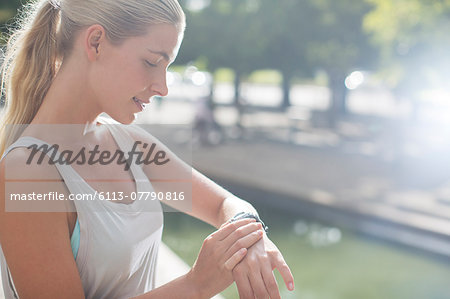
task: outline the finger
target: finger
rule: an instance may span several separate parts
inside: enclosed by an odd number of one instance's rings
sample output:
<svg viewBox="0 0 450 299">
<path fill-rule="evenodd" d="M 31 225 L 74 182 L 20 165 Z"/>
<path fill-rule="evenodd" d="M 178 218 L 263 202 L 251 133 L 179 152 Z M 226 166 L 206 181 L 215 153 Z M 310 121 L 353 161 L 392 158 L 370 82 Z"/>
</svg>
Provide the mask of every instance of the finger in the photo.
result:
<svg viewBox="0 0 450 299">
<path fill-rule="evenodd" d="M 246 248 L 242 248 L 235 253 L 224 263 L 224 266 L 227 270 L 231 271 L 245 256 L 247 252 L 247 250 Z"/>
<path fill-rule="evenodd" d="M 230 220 L 229 220 L 225 222 L 218 228 L 220 229 L 224 227 L 226 225 L 230 223 Z"/>
<path fill-rule="evenodd" d="M 270 265 L 261 268 L 261 272 L 266 288 L 271 299 L 281 299 L 281 298 L 278 285 L 276 281 L 275 277 Z"/>
<path fill-rule="evenodd" d="M 238 228 L 227 236 L 227 237 L 222 240 L 225 246 L 229 247 L 237 241 L 250 234 L 259 230 L 262 230 L 262 225 L 259 223 L 253 222 L 255 223 L 250 223 L 246 225 L 242 226 Z M 244 247 L 246 246 L 242 246 L 240 247 Z"/>
<path fill-rule="evenodd" d="M 237 240 L 230 246 L 227 245 L 226 248 L 228 248 L 225 252 L 225 257 L 228 257 L 232 255 L 237 251 L 242 248 L 249 248 L 263 237 L 263 232 L 262 230 L 258 230 L 253 232 L 252 232 Z"/>
<path fill-rule="evenodd" d="M 218 240 L 222 240 L 224 239 L 231 233 L 240 227 L 247 224 L 254 222 L 256 222 L 256 220 L 251 218 L 246 218 L 229 223 L 220 228 L 209 236 L 213 237 L 217 237 Z"/>
<path fill-rule="evenodd" d="M 254 299 L 254 296 L 247 273 L 239 269 L 237 271 L 236 268 L 233 271 L 233 277 L 236 283 L 240 299 Z"/>
<path fill-rule="evenodd" d="M 282 256 L 280 252 L 279 254 L 274 268 L 276 268 L 282 277 L 285 283 L 288 290 L 293 291 L 294 289 L 294 280 L 293 276 L 289 267 Z"/>
<path fill-rule="evenodd" d="M 252 289 L 256 299 L 264 299 L 269 298 L 269 295 L 265 285 L 261 274 L 260 269 L 252 269 L 252 270 L 249 274 L 249 278 Z"/>
<path fill-rule="evenodd" d="M 220 226 L 222 227 L 232 222 L 233 222 L 233 218 L 231 218 L 229 219 Z M 252 219 L 250 218 L 243 218 L 246 219 Z"/>
</svg>

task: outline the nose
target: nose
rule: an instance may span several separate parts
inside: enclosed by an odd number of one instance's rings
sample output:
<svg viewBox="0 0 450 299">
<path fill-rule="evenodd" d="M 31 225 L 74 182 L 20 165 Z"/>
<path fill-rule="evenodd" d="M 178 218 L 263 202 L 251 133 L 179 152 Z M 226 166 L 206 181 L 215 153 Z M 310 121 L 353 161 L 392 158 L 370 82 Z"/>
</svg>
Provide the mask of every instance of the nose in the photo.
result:
<svg viewBox="0 0 450 299">
<path fill-rule="evenodd" d="M 160 96 L 167 96 L 168 92 L 167 81 L 167 72 L 165 71 L 160 75 L 158 76 L 157 80 L 156 80 L 151 84 L 150 89 L 153 92 Z"/>
</svg>

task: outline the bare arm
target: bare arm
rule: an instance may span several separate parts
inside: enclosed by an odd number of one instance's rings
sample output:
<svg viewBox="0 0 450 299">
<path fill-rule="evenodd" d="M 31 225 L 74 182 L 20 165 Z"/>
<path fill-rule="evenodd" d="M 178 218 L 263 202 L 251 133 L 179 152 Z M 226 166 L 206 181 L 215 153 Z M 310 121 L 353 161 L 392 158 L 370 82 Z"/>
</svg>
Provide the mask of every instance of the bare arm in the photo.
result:
<svg viewBox="0 0 450 299">
<path fill-rule="evenodd" d="M 198 294 L 190 281 L 188 273 L 182 276 L 145 294 L 132 298 L 135 299 L 155 299 L 162 298 L 160 299 L 171 298 L 184 298 L 188 299 L 193 298 L 199 298 Z"/>
<path fill-rule="evenodd" d="M 21 173 L 26 171 L 28 176 L 42 178 L 47 176 L 42 167 L 40 171 L 24 163 L 27 152 L 21 149 L 15 149 L 0 163 L 0 241 L 11 275 L 20 298 L 84 298 L 84 293 L 74 258 L 71 250 L 67 218 L 65 212 L 5 212 L 5 204 L 7 193 L 5 196 L 5 163 L 8 163 L 8 178 L 18 178 L 23 177 Z M 66 190 L 62 181 L 57 190 L 51 190 L 65 193 Z M 21 186 L 21 192 L 26 192 L 26 181 Z M 29 173 L 35 171 L 35 174 Z"/>
<path fill-rule="evenodd" d="M 174 191 L 182 188 L 179 181 L 187 181 L 192 189 L 192 207 L 184 208 L 178 202 L 164 201 L 164 203 L 212 225 L 217 228 L 238 213 L 244 211 L 258 214 L 251 204 L 237 197 L 202 174 L 180 159 L 169 149 L 156 138 L 137 125 L 129 126 L 129 133 L 135 140 L 144 143 L 156 145 L 155 151 L 162 151 L 170 161 L 169 163 L 157 166 L 153 164 L 147 165 L 143 164 L 144 171 L 156 189 L 163 191 Z M 157 183 L 161 179 L 165 180 L 170 179 L 172 183 Z M 144 153 L 148 152 L 141 148 Z"/>
</svg>

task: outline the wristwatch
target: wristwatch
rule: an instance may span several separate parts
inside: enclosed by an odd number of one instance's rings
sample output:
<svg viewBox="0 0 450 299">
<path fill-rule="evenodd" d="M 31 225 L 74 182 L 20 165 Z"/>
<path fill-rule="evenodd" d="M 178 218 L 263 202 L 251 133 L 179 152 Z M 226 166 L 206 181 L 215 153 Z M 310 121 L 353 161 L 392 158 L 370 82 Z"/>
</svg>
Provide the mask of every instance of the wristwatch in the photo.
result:
<svg viewBox="0 0 450 299">
<path fill-rule="evenodd" d="M 237 214 L 234 217 L 230 219 L 230 222 L 232 222 L 243 219 L 248 218 L 252 218 L 254 219 L 261 224 L 263 228 L 266 233 L 268 232 L 268 228 L 260 218 L 258 215 L 250 212 L 241 212 Z"/>
</svg>

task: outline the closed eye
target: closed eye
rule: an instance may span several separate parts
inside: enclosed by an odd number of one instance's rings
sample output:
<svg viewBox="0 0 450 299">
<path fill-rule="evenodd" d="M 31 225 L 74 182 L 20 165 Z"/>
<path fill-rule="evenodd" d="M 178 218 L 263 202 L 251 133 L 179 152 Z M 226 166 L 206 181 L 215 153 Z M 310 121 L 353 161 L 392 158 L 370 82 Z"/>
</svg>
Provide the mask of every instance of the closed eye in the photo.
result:
<svg viewBox="0 0 450 299">
<path fill-rule="evenodd" d="M 145 62 L 148 66 L 152 67 L 156 67 L 158 65 L 148 62 L 150 61 L 145 60 Z"/>
</svg>

